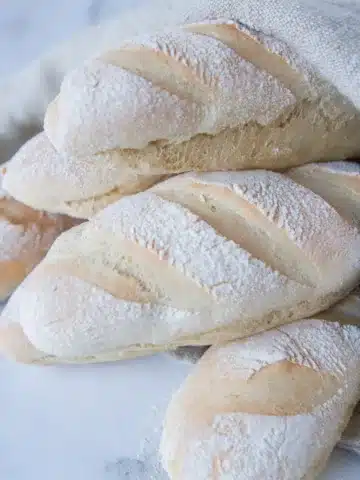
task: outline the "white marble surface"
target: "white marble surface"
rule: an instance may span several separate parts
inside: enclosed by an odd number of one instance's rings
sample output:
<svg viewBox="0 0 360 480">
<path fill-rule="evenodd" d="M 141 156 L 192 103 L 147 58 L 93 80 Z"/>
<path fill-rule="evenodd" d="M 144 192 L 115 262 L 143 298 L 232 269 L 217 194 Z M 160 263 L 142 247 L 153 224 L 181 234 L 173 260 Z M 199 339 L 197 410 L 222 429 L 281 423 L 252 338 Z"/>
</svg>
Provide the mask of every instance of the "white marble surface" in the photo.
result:
<svg viewBox="0 0 360 480">
<path fill-rule="evenodd" d="M 1 413 L 0 434 L 0 480 L 165 480 L 166 476 L 158 465 L 156 452 L 163 413 L 172 391 L 176 389 L 191 367 L 164 355 L 112 365 L 69 367 L 29 367 L 0 360 L 0 409 Z M 142 0 L 84 0 L 53 2 L 46 0 L 1 0 L 0 11 L 0 75 L 6 75 L 16 71 L 56 42 L 60 41 L 86 24 L 94 23 Z M 358 480 L 360 476 L 360 461 L 354 456 L 345 452 L 335 451 L 327 471 L 320 480 Z"/>
<path fill-rule="evenodd" d="M 173 389 L 177 388 L 188 368 L 165 355 L 113 365 L 102 365 L 87 367 L 47 368 L 16 365 L 0 362 L 1 394 L 0 405 L 2 413 L 0 435 L 0 479 L 5 480 L 116 480 L 167 480 L 166 476 L 159 466 L 156 452 L 162 415 Z"/>
<path fill-rule="evenodd" d="M 167 480 L 167 476 L 160 466 L 157 457 L 157 448 L 163 414 L 171 395 L 192 367 L 164 355 L 157 356 L 108 365 L 61 367 L 39 367 L 18 365 L 4 361 L 0 362 L 1 393 L 0 398 L 1 419 L 0 438 L 0 480 Z M 334 452 L 327 470 L 319 480 L 359 480 L 360 461 L 353 455 L 341 450 Z"/>
</svg>

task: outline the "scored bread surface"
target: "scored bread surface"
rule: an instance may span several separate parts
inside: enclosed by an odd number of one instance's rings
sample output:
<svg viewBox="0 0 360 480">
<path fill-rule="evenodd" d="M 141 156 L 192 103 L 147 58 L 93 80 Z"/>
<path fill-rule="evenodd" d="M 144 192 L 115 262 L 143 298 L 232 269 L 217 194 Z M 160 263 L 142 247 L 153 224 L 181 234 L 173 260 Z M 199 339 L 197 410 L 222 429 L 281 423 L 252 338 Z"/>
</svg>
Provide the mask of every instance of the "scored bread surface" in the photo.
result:
<svg viewBox="0 0 360 480">
<path fill-rule="evenodd" d="M 16 292 L 2 314 L 7 323 L 19 323 L 27 339 L 39 350 L 55 357 L 54 361 L 86 358 L 97 361 L 172 349 L 182 345 L 208 345 L 212 343 L 242 337 L 313 314 L 330 306 L 354 288 L 360 279 L 360 238 L 357 226 L 337 212 L 336 207 L 286 175 L 267 171 L 246 171 L 229 173 L 185 174 L 158 184 L 146 192 L 124 198 L 99 213 L 88 222 L 66 232 L 56 241 L 46 258 Z M 339 177 L 348 178 L 347 171 L 339 165 Z M 353 200 L 359 202 L 356 189 Z"/>
<path fill-rule="evenodd" d="M 72 72 L 64 79 L 59 96 L 49 107 L 45 121 L 45 130 L 58 150 L 65 150 L 69 143 L 75 154 L 93 153 L 116 148 L 143 148 L 153 140 L 168 139 L 179 142 L 201 133 L 215 134 L 226 126 L 234 126 L 256 119 L 263 125 L 276 119 L 282 110 L 295 102 L 294 96 L 280 82 L 241 57 L 231 48 L 209 35 L 200 35 L 182 27 L 152 36 L 144 36 L 129 42 L 120 49 L 106 53 Z M 80 119 L 88 119 L 86 129 L 91 124 L 95 130 L 89 142 L 85 142 L 80 130 Z M 251 79 L 257 78 L 258 91 L 256 97 Z M 67 102 L 76 94 L 82 96 L 76 98 L 76 104 Z M 118 97 L 121 101 L 120 108 L 113 104 Z M 104 105 L 108 105 L 111 111 L 104 115 Z M 159 121 L 149 122 L 148 116 Z M 239 100 L 234 102 L 234 93 Z M 237 28 L 230 25 L 223 28 Z"/>
<path fill-rule="evenodd" d="M 313 480 L 323 469 L 330 454 L 341 435 L 360 396 L 360 328 L 355 326 L 323 321 L 320 314 L 318 319 L 304 320 L 256 335 L 248 339 L 212 347 L 206 352 L 193 371 L 173 397 L 166 413 L 160 450 L 164 467 L 172 480 L 206 480 L 210 478 L 220 480 Z"/>
<path fill-rule="evenodd" d="M 47 110 L 40 148 L 34 140 L 26 144 L 14 158 L 14 167 L 9 170 L 5 187 L 14 197 L 34 207 L 88 217 L 125 194 L 135 193 L 159 181 L 162 176 L 191 171 L 237 170 L 254 168 L 283 169 L 312 161 L 333 160 L 360 155 L 360 114 L 329 85 L 319 78 L 315 71 L 279 40 L 250 29 L 238 22 L 221 19 L 175 27 L 155 34 L 135 37 L 91 60 L 66 75 L 59 94 Z M 66 185 L 59 190 L 63 178 L 67 179 Z M 99 184 L 92 180 L 99 176 Z"/>
<path fill-rule="evenodd" d="M 52 142 L 58 150 L 78 155 L 91 154 L 114 149 L 142 149 L 154 141 L 163 140 L 178 144 L 200 134 L 215 135 L 226 128 L 241 126 L 254 122 L 261 126 L 275 122 L 286 109 L 289 114 L 303 102 L 316 102 L 326 93 L 331 97 L 327 87 L 316 75 L 313 69 L 299 60 L 287 47 L 275 39 L 271 39 L 236 22 L 214 21 L 216 22 L 186 25 L 152 35 L 145 35 L 128 40 L 120 47 L 86 63 L 65 77 L 58 97 L 49 107 L 45 121 L 45 130 Z M 319 124 L 322 112 L 330 120 L 341 119 L 340 105 L 325 106 L 327 100 L 316 106 Z"/>
</svg>

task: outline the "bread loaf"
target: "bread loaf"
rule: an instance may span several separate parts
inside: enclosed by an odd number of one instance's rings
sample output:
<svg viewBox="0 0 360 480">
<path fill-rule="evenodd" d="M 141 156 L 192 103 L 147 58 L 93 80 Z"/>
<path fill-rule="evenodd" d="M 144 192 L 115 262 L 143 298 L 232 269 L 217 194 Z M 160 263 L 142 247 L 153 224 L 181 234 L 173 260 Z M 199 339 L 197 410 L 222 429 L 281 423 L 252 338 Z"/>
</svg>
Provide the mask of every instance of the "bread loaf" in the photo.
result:
<svg viewBox="0 0 360 480">
<path fill-rule="evenodd" d="M 320 314 L 319 319 L 303 320 L 256 335 L 248 339 L 210 348 L 172 399 L 165 418 L 161 449 L 163 463 L 172 480 L 205 480 L 212 479 L 243 480 L 313 480 L 321 472 L 330 454 L 341 435 L 360 396 L 360 330 L 357 326 L 343 325 L 322 320 Z"/>
<path fill-rule="evenodd" d="M 24 162 L 33 170 L 24 183 L 19 181 L 19 168 L 11 172 L 6 187 L 10 194 L 31 206 L 69 213 L 82 216 L 83 205 L 74 202 L 91 203 L 91 215 L 98 203 L 98 209 L 122 196 L 125 184 L 128 193 L 137 193 L 146 175 L 152 177 L 191 171 L 212 171 L 256 168 L 281 169 L 314 161 L 348 158 L 360 153 L 360 115 L 351 104 L 343 99 L 334 88 L 320 79 L 315 70 L 280 41 L 233 21 L 219 20 L 173 27 L 157 34 L 134 37 L 115 49 L 85 63 L 65 76 L 58 97 L 48 106 L 44 126 L 46 134 L 57 151 L 62 155 L 61 168 L 53 167 L 50 181 L 42 170 L 48 171 L 46 152 L 33 141 L 24 147 L 15 162 L 23 163 L 21 157 L 32 157 Z M 74 178 L 75 172 L 81 172 L 82 188 L 76 191 L 75 199 L 72 184 L 62 190 L 55 200 L 52 187 L 62 183 L 64 177 Z M 92 178 L 97 175 L 105 179 L 115 169 L 112 181 L 93 186 Z M 140 183 L 133 177 L 137 174 L 143 177 Z M 151 177 L 147 184 L 155 183 Z"/>
<path fill-rule="evenodd" d="M 360 287 L 344 299 L 331 308 L 315 316 L 315 317 L 321 317 L 322 320 L 340 321 L 345 325 L 360 325 Z M 360 402 L 356 408 L 340 440 L 337 444 L 338 447 L 360 455 Z M 196 364 L 209 347 L 196 347 L 189 346 L 185 347 L 180 347 L 173 351 L 168 354 L 180 360 Z"/>
<path fill-rule="evenodd" d="M 120 161 L 150 173 L 175 173 L 190 170 L 213 170 L 258 167 L 279 168 L 324 158 L 333 159 L 360 151 L 360 141 L 357 134 L 360 123 L 360 117 L 349 105 L 345 105 L 336 92 L 318 78 L 314 70 L 279 41 L 252 30 L 238 22 L 220 20 L 174 27 L 156 34 L 137 37 L 70 72 L 63 80 L 59 95 L 48 108 L 45 118 L 45 130 L 56 149 L 67 154 L 79 156 L 113 150 Z"/>
<path fill-rule="evenodd" d="M 123 196 L 144 190 L 164 178 L 166 176 L 154 175 L 141 175 L 129 169 L 125 170 L 121 164 L 107 155 L 106 161 L 101 161 L 93 155 L 81 158 L 66 156 L 58 153 L 49 141 L 45 133 L 41 132 L 26 143 L 16 154 L 12 159 L 4 179 L 4 188 L 15 198 L 34 208 L 40 209 L 44 208 L 49 212 L 66 214 L 79 218 L 88 218 L 109 204 Z"/>
<path fill-rule="evenodd" d="M 352 162 L 339 162 L 333 162 L 313 163 L 291 169 L 286 173 L 289 177 L 321 196 L 329 203 L 336 208 L 341 215 L 356 226 L 360 226 L 360 212 L 358 203 L 360 191 L 360 164 Z M 185 346 L 168 352 L 176 358 L 196 363 L 206 350 L 206 347 Z M 357 323 L 357 318 L 360 313 L 360 302 L 358 298 L 350 304 L 350 295 L 346 302 L 346 309 L 348 314 L 352 312 Z M 330 315 L 333 309 L 329 309 L 326 315 Z M 338 315 L 338 311 L 334 309 L 334 314 Z M 344 315 L 344 310 L 340 313 Z"/>
<path fill-rule="evenodd" d="M 356 325 L 360 326 L 360 288 L 358 288 L 343 300 L 339 302 L 329 309 L 315 316 L 315 317 L 321 317 L 322 320 L 340 322 L 344 325 Z M 360 402 L 356 408 L 340 440 L 337 444 L 338 447 L 360 455 Z M 196 364 L 204 354 L 209 347 L 188 346 L 184 347 L 180 347 L 173 351 L 168 353 L 179 360 L 194 364 Z"/>
<path fill-rule="evenodd" d="M 6 194 L 2 187 L 2 179 L 9 164 L 5 164 L 0 169 L 0 301 L 5 300 L 32 269 L 44 256 L 57 236 L 62 232 L 78 223 L 68 217 L 60 215 L 50 215 L 41 211 L 36 211 L 18 202 Z"/>
<path fill-rule="evenodd" d="M 150 353 L 186 345 L 206 345 L 245 336 L 314 314 L 330 306 L 354 288 L 360 279 L 360 235 L 358 230 L 321 197 L 282 174 L 259 170 L 227 173 L 183 174 L 160 183 L 148 191 L 124 198 L 104 210 L 87 222 L 66 232 L 57 240 L 45 259 L 18 289 L 3 312 L 4 323 L 18 324 L 33 347 L 61 361 L 100 361 Z"/>
</svg>

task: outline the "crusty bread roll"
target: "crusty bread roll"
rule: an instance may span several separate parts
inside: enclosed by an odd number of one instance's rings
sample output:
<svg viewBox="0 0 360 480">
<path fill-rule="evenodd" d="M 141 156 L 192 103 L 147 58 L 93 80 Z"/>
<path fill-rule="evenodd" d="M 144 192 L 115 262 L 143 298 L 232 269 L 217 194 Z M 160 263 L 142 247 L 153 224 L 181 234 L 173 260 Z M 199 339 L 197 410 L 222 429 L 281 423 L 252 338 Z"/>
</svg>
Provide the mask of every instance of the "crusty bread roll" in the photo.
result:
<svg viewBox="0 0 360 480">
<path fill-rule="evenodd" d="M 294 320 L 309 316 L 330 306 L 354 288 L 360 280 L 360 234 L 356 227 L 339 215 L 333 207 L 319 196 L 283 174 L 259 170 L 227 173 L 183 174 L 160 183 L 148 191 L 124 198 L 102 211 L 89 221 L 61 235 L 44 260 L 19 288 L 3 312 L 5 322 L 23 330 L 25 336 L 36 349 L 56 357 L 55 361 L 105 361 L 170 349 L 185 345 L 204 345 L 246 336 Z"/>
<path fill-rule="evenodd" d="M 360 325 L 360 286 L 344 299 L 337 303 L 332 307 L 324 312 L 319 313 L 316 317 L 321 317 L 322 320 L 332 321 L 336 322 L 341 321 L 341 324 L 345 324 Z M 338 447 L 360 455 L 360 404 L 359 402 L 340 440 L 337 444 Z M 170 355 L 182 360 L 195 364 L 199 361 L 209 347 L 196 347 L 189 346 L 185 347 L 180 347 L 173 351 L 169 352 Z"/>
<path fill-rule="evenodd" d="M 127 193 L 136 193 L 146 182 L 147 186 L 157 181 L 158 176 L 193 171 L 235 170 L 253 168 L 281 169 L 307 162 L 348 158 L 360 153 L 360 115 L 350 103 L 342 98 L 333 87 L 323 82 L 312 68 L 281 42 L 233 21 L 222 20 L 174 27 L 156 34 L 140 36 L 129 40 L 115 49 L 85 63 L 65 76 L 59 95 L 48 107 L 44 127 L 48 138 L 62 156 L 59 168 L 47 164 L 55 153 L 43 135 L 21 148 L 5 187 L 17 199 L 31 206 L 78 216 L 88 216 L 123 195 L 125 185 Z M 26 163 L 32 171 L 24 177 L 17 165 Z M 72 182 L 56 193 L 65 176 Z M 78 190 L 76 177 L 81 173 L 81 186 Z M 94 184 L 93 178 L 97 176 L 102 180 Z"/>
<path fill-rule="evenodd" d="M 360 167 L 359 163 L 338 161 L 339 162 L 328 162 L 307 164 L 300 167 L 293 168 L 286 173 L 289 177 L 321 196 L 337 209 L 341 215 L 356 226 L 360 228 L 360 211 L 359 207 L 360 183 Z M 169 352 L 169 354 L 179 359 L 183 359 L 192 363 L 196 363 L 205 351 L 205 347 L 185 346 Z M 360 305 L 356 300 L 352 309 L 356 317 L 357 309 L 360 314 Z M 350 304 L 347 300 L 347 309 L 349 310 Z M 335 315 L 339 314 L 336 310 Z M 327 314 L 330 314 L 330 309 Z"/>
<path fill-rule="evenodd" d="M 279 41 L 252 30 L 237 22 L 220 20 L 174 27 L 156 34 L 137 37 L 70 72 L 63 80 L 59 96 L 49 105 L 45 118 L 45 130 L 56 149 L 65 153 L 79 156 L 113 150 L 121 161 L 152 173 L 167 173 L 191 170 L 210 170 L 259 167 L 283 167 L 324 158 L 333 158 L 360 151 L 358 132 L 360 118 L 349 105 L 344 105 L 338 94 L 318 78 L 314 70 Z"/>
<path fill-rule="evenodd" d="M 44 132 L 41 132 L 26 143 L 16 154 L 12 159 L 4 178 L 4 188 L 15 198 L 34 208 L 45 208 L 49 212 L 66 214 L 79 218 L 89 218 L 106 206 L 123 196 L 144 190 L 164 178 L 164 175 L 141 175 L 128 169 L 127 172 L 120 163 L 108 155 L 104 162 L 94 156 L 90 155 L 81 159 L 60 154 L 55 150 Z"/>
<path fill-rule="evenodd" d="M 75 221 L 68 217 L 60 215 L 51 215 L 41 211 L 36 211 L 18 202 L 6 194 L 2 187 L 2 179 L 8 165 L 8 163 L 0 167 L 0 290 L 0 301 L 5 300 L 32 269 L 44 256 L 57 236 L 65 230 L 75 225 Z"/>
<path fill-rule="evenodd" d="M 342 324 L 360 325 L 360 287 L 329 309 L 316 315 L 315 318 L 320 316 L 322 320 L 341 321 Z M 337 445 L 338 447 L 360 455 L 360 402 L 356 408 L 340 440 Z M 185 346 L 187 347 L 180 347 L 173 351 L 167 353 L 179 360 L 189 363 L 196 364 L 204 354 L 206 350 L 211 347 Z"/>
<path fill-rule="evenodd" d="M 172 480 L 299 480 L 314 480 L 324 467 L 331 452 L 346 426 L 352 411 L 360 397 L 360 327 L 324 321 L 320 314 L 318 319 L 303 320 L 256 335 L 248 339 L 210 348 L 205 354 L 173 398 L 166 414 L 162 439 L 160 448 L 163 464 Z"/>
</svg>

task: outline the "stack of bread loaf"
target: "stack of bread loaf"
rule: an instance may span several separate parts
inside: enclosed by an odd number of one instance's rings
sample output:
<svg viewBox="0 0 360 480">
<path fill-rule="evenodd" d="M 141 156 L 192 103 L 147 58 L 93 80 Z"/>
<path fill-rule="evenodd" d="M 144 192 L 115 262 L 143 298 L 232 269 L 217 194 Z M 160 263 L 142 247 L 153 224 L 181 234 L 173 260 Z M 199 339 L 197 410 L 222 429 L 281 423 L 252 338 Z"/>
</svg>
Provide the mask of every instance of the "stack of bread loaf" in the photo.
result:
<svg viewBox="0 0 360 480">
<path fill-rule="evenodd" d="M 360 155 L 360 113 L 304 61 L 281 42 L 230 20 L 214 20 L 133 38 L 76 68 L 65 77 L 58 96 L 47 108 L 43 131 L 23 146 L 7 165 L 2 186 L 32 219 L 34 208 L 50 212 L 45 223 L 61 213 L 88 220 L 61 234 L 42 261 L 17 288 L 3 311 L 0 326 L 0 347 L 4 354 L 23 363 L 51 364 L 103 362 L 190 346 L 211 346 L 170 403 L 165 422 L 161 448 L 163 463 L 172 480 L 288 480 L 315 479 L 344 430 L 360 395 L 360 296 L 354 290 L 360 282 L 360 165 L 347 159 Z M 20 280 L 10 263 L 0 274 L 2 285 Z M 342 442 L 347 448 L 353 444 L 347 435 Z"/>
</svg>

